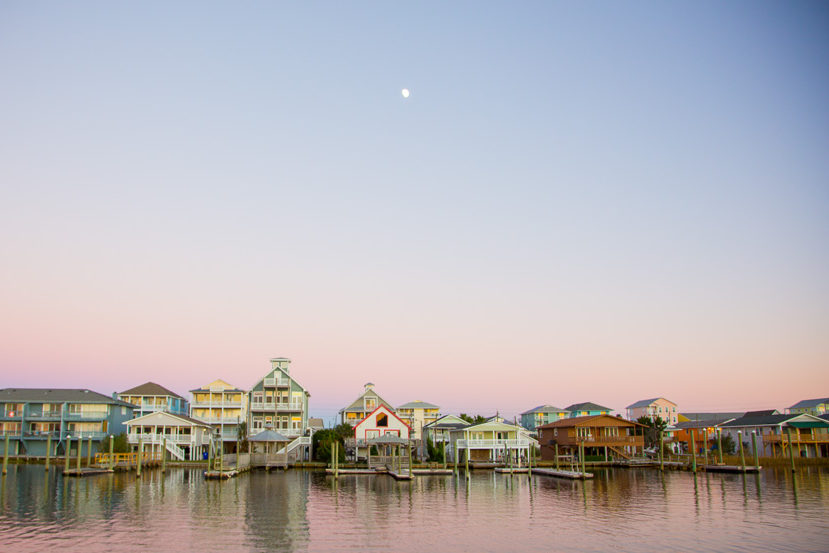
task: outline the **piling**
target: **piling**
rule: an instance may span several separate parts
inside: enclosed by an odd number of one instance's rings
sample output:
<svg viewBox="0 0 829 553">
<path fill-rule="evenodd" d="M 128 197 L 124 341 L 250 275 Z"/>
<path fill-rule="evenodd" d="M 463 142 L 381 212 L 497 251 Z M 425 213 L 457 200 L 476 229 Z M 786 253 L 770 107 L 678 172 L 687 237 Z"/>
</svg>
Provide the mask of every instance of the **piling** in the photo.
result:
<svg viewBox="0 0 829 553">
<path fill-rule="evenodd" d="M 444 471 L 447 467 L 446 450 L 446 440 L 444 439 L 442 443 L 442 448 L 443 456 L 442 454 L 443 462 L 443 467 Z"/>
<path fill-rule="evenodd" d="M 109 468 L 110 470 L 114 470 L 114 436 L 110 434 L 109 439 Z"/>
<path fill-rule="evenodd" d="M 81 436 L 78 437 L 77 448 L 76 467 L 79 474 L 80 474 L 81 468 L 82 450 L 83 440 Z"/>
<path fill-rule="evenodd" d="M 467 447 L 465 450 L 465 474 L 466 478 L 469 478 L 469 448 L 467 443 Z"/>
<path fill-rule="evenodd" d="M 607 464 L 608 461 L 608 447 L 606 446 L 604 446 L 604 459 Z"/>
<path fill-rule="evenodd" d="M 694 430 L 690 428 L 690 442 L 692 453 L 692 468 L 693 474 L 697 472 L 696 450 Z"/>
<path fill-rule="evenodd" d="M 759 462 L 759 458 L 757 446 L 756 435 L 756 431 L 752 431 L 751 440 L 752 438 L 752 447 L 755 467 L 758 471 L 760 467 Z"/>
<path fill-rule="evenodd" d="M 5 445 L 3 461 L 2 473 L 3 475 L 7 474 L 7 469 L 9 453 L 10 443 L 10 438 L 9 434 L 5 434 Z"/>
<path fill-rule="evenodd" d="M 458 452 L 457 441 L 456 441 L 454 446 L 453 447 L 453 455 L 454 471 L 457 475 L 458 469 Z"/>
<path fill-rule="evenodd" d="M 412 476 L 413 475 L 412 468 L 412 450 L 411 443 L 409 443 L 408 448 L 408 453 L 409 471 L 409 475 Z"/>
<path fill-rule="evenodd" d="M 207 469 L 210 473 L 213 469 L 213 448 L 212 443 L 208 443 L 208 465 Z M 270 450 L 266 447 L 265 451 L 269 451 Z"/>
<path fill-rule="evenodd" d="M 161 453 L 162 455 L 162 474 L 166 473 L 166 469 L 167 451 L 166 447 L 167 439 L 164 435 Z M 237 448 L 237 468 L 238 466 L 238 457 L 239 459 L 238 446 Z"/>
<path fill-rule="evenodd" d="M 92 438 L 91 435 L 88 439 L 87 450 L 87 467 L 91 467 L 92 453 Z"/>
<path fill-rule="evenodd" d="M 531 443 L 528 449 L 528 476 L 532 477 L 532 471 L 535 452 L 535 450 L 532 444 Z"/>
<path fill-rule="evenodd" d="M 794 454 L 792 445 L 791 432 L 790 428 L 788 426 L 786 430 L 787 434 L 789 449 L 789 453 L 792 473 L 796 470 L 795 467 Z"/>
<path fill-rule="evenodd" d="M 64 471 L 65 473 L 69 471 L 70 465 L 71 443 L 71 436 L 67 435 L 66 439 L 65 448 L 65 464 Z"/>
<path fill-rule="evenodd" d="M 742 431 L 737 431 L 737 436 L 739 444 L 740 455 L 741 461 L 741 466 L 744 473 L 745 471 L 745 460 L 744 449 L 742 439 Z"/>
<path fill-rule="evenodd" d="M 718 448 L 719 463 L 720 465 L 724 464 L 723 460 L 722 439 L 722 430 L 719 428 L 717 428 Z"/>
<path fill-rule="evenodd" d="M 585 448 L 583 440 L 580 445 L 581 453 L 580 451 L 581 469 L 582 474 L 586 474 L 585 463 Z"/>
<path fill-rule="evenodd" d="M 138 442 L 137 461 L 137 466 L 136 464 L 137 476 L 140 477 L 141 475 L 142 462 L 143 452 L 143 443 L 140 437 Z"/>
<path fill-rule="evenodd" d="M 45 461 L 45 471 L 49 471 L 50 466 L 51 446 L 52 437 L 50 432 L 47 438 L 46 460 Z"/>
<path fill-rule="evenodd" d="M 664 439 L 663 432 L 661 429 L 659 432 L 659 453 L 660 471 L 664 471 L 664 451 L 663 453 L 664 445 Z"/>
<path fill-rule="evenodd" d="M 708 458 L 708 434 L 707 427 L 704 432 L 704 445 L 703 449 L 704 453 L 704 463 L 706 467 L 709 465 Z"/>
<path fill-rule="evenodd" d="M 555 464 L 556 470 L 559 470 L 559 450 L 557 442 L 555 445 Z"/>
</svg>

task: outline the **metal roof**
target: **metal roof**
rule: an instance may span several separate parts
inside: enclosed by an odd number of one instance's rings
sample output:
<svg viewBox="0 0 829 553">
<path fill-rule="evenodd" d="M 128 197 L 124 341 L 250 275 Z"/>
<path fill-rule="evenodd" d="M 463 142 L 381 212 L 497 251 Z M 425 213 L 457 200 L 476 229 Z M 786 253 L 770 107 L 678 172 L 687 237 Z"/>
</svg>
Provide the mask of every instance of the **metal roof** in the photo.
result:
<svg viewBox="0 0 829 553">
<path fill-rule="evenodd" d="M 384 435 L 369 439 L 366 443 L 373 445 L 409 445 L 409 440 L 400 437 L 393 434 L 386 434 Z"/>
<path fill-rule="evenodd" d="M 535 413 L 568 413 L 569 411 L 550 405 L 540 405 L 520 414 L 527 415 Z"/>
<path fill-rule="evenodd" d="M 35 388 L 8 388 L 0 390 L 0 401 L 11 401 L 25 403 L 98 403 L 118 405 L 134 409 L 135 405 L 86 389 L 57 389 Z"/>
<path fill-rule="evenodd" d="M 802 400 L 791 406 L 789 409 L 802 408 L 806 408 L 815 407 L 821 404 L 829 404 L 829 398 L 818 398 L 816 399 L 810 399 Z"/>
<path fill-rule="evenodd" d="M 398 409 L 439 409 L 439 406 L 427 402 L 419 401 L 415 401 L 409 402 L 398 407 Z"/>
<path fill-rule="evenodd" d="M 247 439 L 252 442 L 286 442 L 290 441 L 290 439 L 279 433 L 275 431 L 271 430 L 265 430 Z"/>
<path fill-rule="evenodd" d="M 779 425 L 791 419 L 801 416 L 801 414 L 779 414 L 775 415 L 757 415 L 759 416 L 748 415 L 728 422 L 721 425 L 724 427 L 740 427 L 763 426 L 772 426 Z"/>
<path fill-rule="evenodd" d="M 590 402 L 585 402 L 581 403 L 573 404 L 565 408 L 566 410 L 571 412 L 578 411 L 606 411 L 610 412 L 612 409 Z"/>
<path fill-rule="evenodd" d="M 648 399 L 640 400 L 626 407 L 628 409 L 635 408 L 646 407 L 658 400 L 662 399 L 674 405 L 676 405 L 675 403 L 663 397 L 652 398 Z"/>
</svg>

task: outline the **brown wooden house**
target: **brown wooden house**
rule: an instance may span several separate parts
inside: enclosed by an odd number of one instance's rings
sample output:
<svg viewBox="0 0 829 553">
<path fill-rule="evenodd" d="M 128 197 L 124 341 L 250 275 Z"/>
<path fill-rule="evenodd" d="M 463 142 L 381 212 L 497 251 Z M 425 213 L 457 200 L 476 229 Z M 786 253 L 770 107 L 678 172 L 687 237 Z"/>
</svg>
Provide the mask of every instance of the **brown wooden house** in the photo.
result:
<svg viewBox="0 0 829 553">
<path fill-rule="evenodd" d="M 641 455 L 644 448 L 644 425 L 609 415 L 597 415 L 564 419 L 537 427 L 542 459 L 551 460 L 555 458 L 555 449 L 557 444 L 559 453 L 563 455 L 576 453 L 579 445 L 583 443 L 587 455 L 607 455 L 624 458 L 628 458 L 637 454 Z"/>
</svg>

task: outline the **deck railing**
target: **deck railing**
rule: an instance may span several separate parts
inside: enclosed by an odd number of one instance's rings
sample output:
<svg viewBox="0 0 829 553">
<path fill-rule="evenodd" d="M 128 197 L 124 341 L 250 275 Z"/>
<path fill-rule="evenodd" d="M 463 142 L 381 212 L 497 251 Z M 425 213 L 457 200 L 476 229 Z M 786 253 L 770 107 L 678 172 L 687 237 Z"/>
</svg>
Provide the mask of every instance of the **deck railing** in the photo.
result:
<svg viewBox="0 0 829 553">
<path fill-rule="evenodd" d="M 138 452 L 133 452 L 129 453 L 112 453 L 112 462 L 117 465 L 123 463 L 131 465 L 137 464 Z M 110 465 L 110 453 L 96 453 L 94 457 L 94 463 L 100 465 Z M 161 453 L 157 452 L 145 451 L 142 458 L 144 462 L 159 460 L 161 460 Z"/>
<path fill-rule="evenodd" d="M 511 448 L 519 448 L 528 447 L 532 442 L 526 439 L 471 439 L 469 440 L 461 439 L 456 441 L 459 448 L 502 448 L 506 447 Z"/>
</svg>

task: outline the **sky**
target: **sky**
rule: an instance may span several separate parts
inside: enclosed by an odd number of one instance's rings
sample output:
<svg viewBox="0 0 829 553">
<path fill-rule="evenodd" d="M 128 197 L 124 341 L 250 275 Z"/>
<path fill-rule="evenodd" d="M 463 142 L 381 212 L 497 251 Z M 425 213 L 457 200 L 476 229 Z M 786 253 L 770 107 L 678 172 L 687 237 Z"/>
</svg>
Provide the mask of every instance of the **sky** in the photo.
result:
<svg viewBox="0 0 829 553">
<path fill-rule="evenodd" d="M 371 383 L 394 405 L 418 399 L 438 404 L 445 413 L 517 414 L 537 405 L 593 401 L 620 411 L 638 399 L 665 396 L 686 412 L 785 408 L 801 399 L 829 395 L 829 9 L 825 2 L 598 2 L 138 3 L 5 1 L 0 13 L 0 387 L 83 387 L 110 394 L 151 380 L 182 394 L 219 378 L 248 389 L 268 372 L 270 357 L 290 357 L 293 375 L 311 394 L 311 414 L 329 420 Z"/>
</svg>

